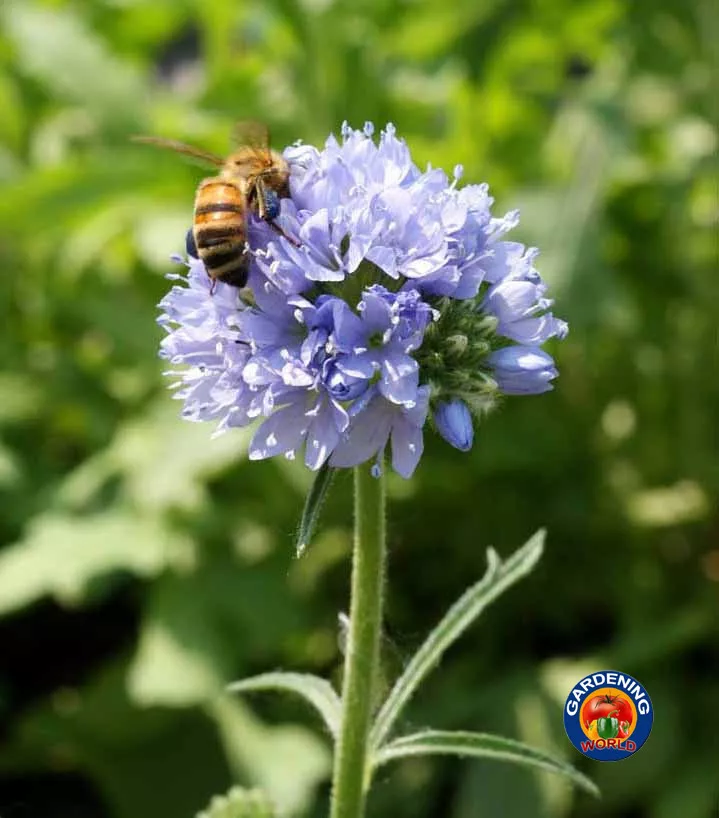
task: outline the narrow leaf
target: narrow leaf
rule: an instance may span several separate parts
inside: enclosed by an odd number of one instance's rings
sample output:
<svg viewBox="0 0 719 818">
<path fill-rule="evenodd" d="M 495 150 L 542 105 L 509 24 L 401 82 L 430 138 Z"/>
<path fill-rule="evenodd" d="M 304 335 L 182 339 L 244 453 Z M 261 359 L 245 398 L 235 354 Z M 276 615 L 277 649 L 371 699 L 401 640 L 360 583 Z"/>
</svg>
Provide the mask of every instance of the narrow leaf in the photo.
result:
<svg viewBox="0 0 719 818">
<path fill-rule="evenodd" d="M 297 557 L 301 556 L 310 542 L 320 515 L 321 508 L 336 471 L 325 462 L 318 471 L 306 499 L 296 539 L 296 547 Z"/>
<path fill-rule="evenodd" d="M 541 556 L 546 531 L 541 530 L 503 563 L 493 549 L 487 549 L 488 566 L 484 577 L 477 583 L 469 588 L 449 610 L 415 654 L 394 686 L 377 716 L 371 735 L 371 745 L 375 750 L 382 744 L 406 704 L 428 673 L 437 665 L 445 651 L 473 623 L 486 607 L 514 583 L 531 571 Z"/>
<path fill-rule="evenodd" d="M 402 737 L 393 741 L 381 749 L 374 758 L 373 765 L 377 767 L 397 759 L 420 755 L 456 755 L 492 759 L 530 766 L 565 776 L 578 786 L 599 798 L 600 792 L 594 783 L 567 763 L 546 752 L 505 737 L 480 733 L 427 730 L 416 734 Z"/>
<path fill-rule="evenodd" d="M 341 700 L 328 681 L 314 675 L 288 672 L 270 672 L 232 683 L 227 688 L 229 692 L 240 693 L 270 690 L 295 693 L 303 698 L 319 713 L 333 738 L 337 737 L 341 720 Z"/>
<path fill-rule="evenodd" d="M 269 799 L 260 790 L 249 790 L 239 787 L 233 787 L 227 794 L 213 797 L 208 807 L 196 816 L 196 818 L 275 818 L 276 813 Z"/>
</svg>

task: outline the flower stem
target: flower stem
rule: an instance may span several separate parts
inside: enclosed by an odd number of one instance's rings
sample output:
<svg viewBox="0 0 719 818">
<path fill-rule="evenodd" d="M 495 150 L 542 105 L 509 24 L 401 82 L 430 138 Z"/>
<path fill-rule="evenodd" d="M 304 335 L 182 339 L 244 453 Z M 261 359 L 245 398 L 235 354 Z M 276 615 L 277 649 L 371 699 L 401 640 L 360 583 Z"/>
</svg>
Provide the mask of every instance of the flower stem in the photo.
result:
<svg viewBox="0 0 719 818">
<path fill-rule="evenodd" d="M 335 754 L 332 795 L 331 818 L 362 818 L 369 775 L 368 741 L 378 669 L 385 565 L 385 543 L 384 476 L 374 478 L 366 464 L 355 468 L 355 522 L 349 635 L 346 650 L 342 701 L 343 707 L 341 732 Z"/>
</svg>

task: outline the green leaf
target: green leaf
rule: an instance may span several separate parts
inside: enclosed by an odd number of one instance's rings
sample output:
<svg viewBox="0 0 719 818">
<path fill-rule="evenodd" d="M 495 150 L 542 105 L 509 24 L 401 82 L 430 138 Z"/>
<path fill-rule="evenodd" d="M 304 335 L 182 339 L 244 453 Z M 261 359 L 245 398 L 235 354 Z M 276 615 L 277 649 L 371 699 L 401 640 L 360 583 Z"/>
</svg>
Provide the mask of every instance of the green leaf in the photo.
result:
<svg viewBox="0 0 719 818">
<path fill-rule="evenodd" d="M 249 434 L 245 429 L 235 434 L 212 438 L 212 431 L 204 424 L 189 424 L 180 418 L 177 403 L 163 398 L 142 416 L 134 418 L 119 430 L 109 452 L 119 471 L 126 476 L 126 492 L 133 502 L 152 513 L 174 507 L 188 510 L 202 507 L 205 496 L 207 479 L 245 458 Z"/>
<path fill-rule="evenodd" d="M 257 720 L 244 704 L 228 696 L 219 696 L 206 704 L 206 712 L 215 721 L 228 763 L 237 780 L 250 780 L 269 795 L 281 816 L 304 815 L 310 808 L 318 785 L 327 779 L 331 771 L 331 755 L 324 741 L 303 726 L 291 724 L 270 727 Z"/>
<path fill-rule="evenodd" d="M 22 4 L 14 3 L 2 11 L 1 17 L 8 37 L 16 49 L 19 68 L 42 83 L 45 89 L 59 98 L 81 103 L 90 111 L 116 121 L 122 118 L 135 121 L 148 98 L 147 88 L 140 73 L 135 67 L 111 53 L 105 42 L 96 35 L 81 17 L 67 10 L 46 9 L 32 3 Z"/>
<path fill-rule="evenodd" d="M 201 508 L 206 499 L 206 482 L 245 457 L 249 435 L 245 430 L 213 439 L 206 424 L 189 424 L 180 417 L 177 403 L 163 396 L 147 407 L 142 415 L 136 416 L 119 426 L 111 443 L 92 458 L 85 461 L 65 479 L 58 493 L 58 503 L 76 509 L 81 509 L 94 498 L 108 480 L 117 475 L 123 477 L 125 494 L 134 507 L 142 509 L 150 516 L 175 508 L 190 510 Z"/>
<path fill-rule="evenodd" d="M 213 585 L 203 583 L 196 573 L 191 577 L 164 576 L 156 583 L 143 620 L 138 643 L 128 674 L 128 691 L 133 701 L 144 707 L 187 707 L 204 702 L 221 692 L 232 667 L 232 645 L 226 633 L 219 627 L 212 596 Z"/>
<path fill-rule="evenodd" d="M 192 550 L 191 541 L 171 531 L 160 519 L 141 516 L 125 508 L 81 517 L 51 511 L 36 517 L 30 526 L 24 539 L 4 549 L 0 557 L 0 614 L 15 610 L 46 596 L 52 596 L 64 605 L 78 605 L 90 592 L 95 580 L 117 571 L 125 571 L 141 577 L 153 577 L 171 565 L 185 562 Z"/>
<path fill-rule="evenodd" d="M 10 729 L 0 747 L 0 766 L 2 771 L 43 768 L 51 747 L 59 747 L 92 785 L 114 818 L 189 818 L 208 798 L 209 794 L 224 791 L 235 778 L 228 779 L 227 764 L 213 722 L 197 708 L 176 709 L 165 707 L 138 708 L 128 699 L 126 683 L 127 667 L 123 659 L 110 663 L 91 675 L 81 687 L 58 687 L 54 696 L 37 702 L 15 718 L 3 721 Z M 70 815 L 80 817 L 71 805 Z M 247 753 L 255 749 L 255 744 L 247 747 Z"/>
<path fill-rule="evenodd" d="M 464 593 L 430 634 L 409 663 L 404 672 L 395 684 L 377 716 L 371 732 L 371 746 L 376 749 L 382 744 L 404 707 L 428 673 L 437 665 L 446 649 L 463 634 L 489 604 L 513 584 L 531 571 L 542 555 L 545 531 L 540 530 L 508 559 L 503 563 L 492 548 L 487 550 L 488 567 L 484 577 Z"/>
<path fill-rule="evenodd" d="M 235 682 L 228 686 L 228 692 L 239 693 L 272 690 L 284 692 L 290 692 L 300 695 L 319 713 L 334 739 L 338 736 L 341 719 L 341 700 L 328 681 L 314 675 L 288 672 L 271 672 Z"/>
<path fill-rule="evenodd" d="M 317 473 L 307 496 L 296 538 L 296 550 L 298 557 L 302 555 L 310 542 L 319 518 L 321 508 L 336 471 L 325 462 Z"/>
<path fill-rule="evenodd" d="M 260 790 L 249 790 L 239 787 L 233 787 L 227 794 L 213 797 L 207 808 L 197 815 L 197 818 L 274 818 L 276 813 L 272 804 L 266 796 Z"/>
<path fill-rule="evenodd" d="M 15 151 L 20 151 L 22 143 L 22 138 L 26 124 L 25 119 L 25 113 L 21 95 L 18 89 L 9 76 L 0 74 L 0 110 L 4 111 L 0 121 L 0 142 L 4 143 Z"/>
<path fill-rule="evenodd" d="M 497 735 L 459 731 L 443 731 L 427 730 L 419 733 L 399 738 L 384 746 L 374 757 L 373 766 L 378 767 L 391 761 L 416 755 L 456 755 L 480 758 L 486 758 L 520 764 L 560 774 L 570 779 L 573 783 L 595 796 L 599 797 L 599 790 L 593 782 L 570 765 L 546 752 L 517 741 Z"/>
<path fill-rule="evenodd" d="M 287 634 L 302 624 L 302 617 L 288 595 L 280 596 L 285 587 L 282 575 L 240 567 L 232 559 L 222 560 L 217 557 L 201 566 L 189 564 L 184 571 L 169 572 L 156 581 L 150 594 L 129 679 L 129 689 L 134 699 L 143 706 L 180 707 L 203 703 L 221 693 L 255 650 L 271 651 L 284 641 Z M 267 599 L 272 600 L 272 616 L 268 618 L 266 605 Z"/>
</svg>

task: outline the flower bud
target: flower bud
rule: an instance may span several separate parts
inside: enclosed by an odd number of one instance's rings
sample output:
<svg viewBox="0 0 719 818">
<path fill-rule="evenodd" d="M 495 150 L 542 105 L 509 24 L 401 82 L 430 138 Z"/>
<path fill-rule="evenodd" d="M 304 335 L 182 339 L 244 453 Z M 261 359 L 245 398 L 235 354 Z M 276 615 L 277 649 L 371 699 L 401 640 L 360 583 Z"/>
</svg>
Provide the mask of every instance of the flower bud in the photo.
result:
<svg viewBox="0 0 719 818">
<path fill-rule="evenodd" d="M 550 356 L 538 347 L 521 345 L 515 345 L 498 349 L 489 356 L 488 361 L 492 367 L 494 376 L 501 391 L 507 394 L 521 395 L 538 394 L 548 391 L 553 388 L 551 381 L 558 373 L 553 360 Z"/>
<path fill-rule="evenodd" d="M 461 451 L 469 451 L 473 443 L 473 427 L 472 418 L 466 404 L 461 400 L 454 398 L 449 401 L 443 401 L 437 407 L 434 413 L 435 424 L 442 437 L 453 446 Z"/>
<path fill-rule="evenodd" d="M 458 355 L 462 355 L 468 347 L 469 341 L 466 335 L 460 334 L 455 334 L 447 338 L 447 345 L 450 350 Z"/>
</svg>

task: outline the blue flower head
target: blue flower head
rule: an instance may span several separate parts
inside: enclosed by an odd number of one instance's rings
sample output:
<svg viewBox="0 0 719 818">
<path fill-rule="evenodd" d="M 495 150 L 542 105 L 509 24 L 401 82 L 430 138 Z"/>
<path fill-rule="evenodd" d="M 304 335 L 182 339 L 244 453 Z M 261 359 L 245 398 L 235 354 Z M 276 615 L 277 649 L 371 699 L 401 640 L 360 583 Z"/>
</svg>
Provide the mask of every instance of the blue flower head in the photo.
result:
<svg viewBox="0 0 719 818">
<path fill-rule="evenodd" d="M 558 370 L 542 346 L 550 337 L 564 338 L 568 326 L 551 314 L 545 286 L 533 265 L 537 251 L 503 238 L 518 221 L 516 212 L 494 219 L 486 185 L 457 186 L 462 168 L 456 168 L 452 182 L 441 169 L 419 170 L 389 124 L 375 143 L 371 124 L 360 131 L 343 126 L 340 141 L 331 135 L 322 150 L 300 144 L 284 150 L 291 168 L 290 197 L 274 201 L 278 231 L 253 217 L 248 231 L 252 261 L 247 287 L 242 290 L 210 279 L 193 246 L 188 245 L 187 272 L 162 300 L 160 322 L 168 332 L 160 348 L 177 378 L 175 396 L 184 402 L 183 416 L 194 421 L 214 420 L 219 431 L 258 423 L 249 451 L 252 459 L 302 454 L 308 467 L 348 467 L 372 460 L 379 471 L 389 443 L 393 469 L 406 478 L 414 472 L 423 450 L 423 431 L 430 410 L 438 433 L 462 452 L 473 446 L 473 420 L 492 407 L 501 394 L 537 394 L 551 389 Z"/>
</svg>

